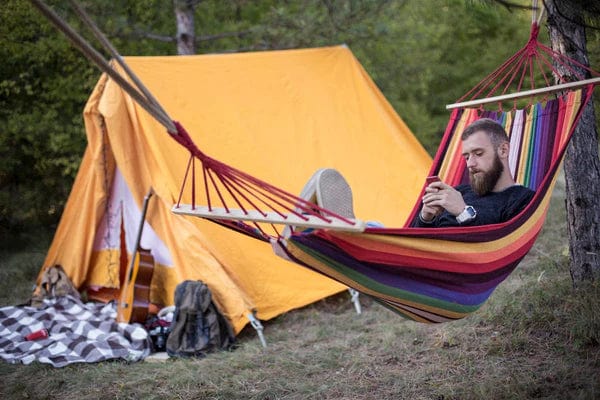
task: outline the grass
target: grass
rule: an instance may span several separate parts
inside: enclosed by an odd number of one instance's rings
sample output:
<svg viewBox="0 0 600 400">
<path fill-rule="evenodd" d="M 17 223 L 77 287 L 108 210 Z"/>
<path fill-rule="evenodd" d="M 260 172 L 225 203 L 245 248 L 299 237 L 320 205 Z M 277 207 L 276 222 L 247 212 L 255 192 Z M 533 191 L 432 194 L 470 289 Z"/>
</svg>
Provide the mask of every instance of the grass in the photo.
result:
<svg viewBox="0 0 600 400">
<path fill-rule="evenodd" d="M 253 330 L 247 327 L 238 337 L 238 346 L 234 351 L 212 354 L 203 359 L 129 363 L 119 361 L 94 364 L 78 364 L 59 369 L 39 364 L 25 366 L 0 363 L 0 399 L 346 399 L 598 399 L 600 394 L 600 287 L 596 284 L 573 292 L 569 271 L 563 194 L 559 182 L 545 226 L 535 246 L 514 273 L 502 283 L 482 309 L 465 320 L 439 325 L 427 325 L 406 321 L 366 297 L 361 297 L 363 314 L 356 314 L 347 294 L 340 294 L 264 323 L 268 347 L 264 350 Z M 48 243 L 48 239 L 39 238 L 18 249 L 0 251 L 1 305 L 11 305 L 26 301 Z"/>
<path fill-rule="evenodd" d="M 33 232 L 16 234 L 12 237 L 7 237 L 0 241 L 0 306 L 22 304 L 28 301 L 35 285 L 36 279 L 50 243 L 52 233 L 42 229 Z"/>
</svg>

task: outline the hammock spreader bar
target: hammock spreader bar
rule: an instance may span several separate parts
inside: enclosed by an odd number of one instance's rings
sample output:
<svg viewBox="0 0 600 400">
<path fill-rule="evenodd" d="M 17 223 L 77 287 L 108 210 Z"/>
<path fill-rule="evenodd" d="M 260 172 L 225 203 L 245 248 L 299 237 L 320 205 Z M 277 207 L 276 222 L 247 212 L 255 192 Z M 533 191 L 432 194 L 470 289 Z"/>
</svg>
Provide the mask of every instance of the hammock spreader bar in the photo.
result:
<svg viewBox="0 0 600 400">
<path fill-rule="evenodd" d="M 539 28 L 537 22 L 532 25 L 530 38 L 524 47 L 469 92 L 473 97 L 485 94 L 485 99 L 472 99 L 467 105 L 481 105 L 491 103 L 497 103 L 501 106 L 502 101 L 524 98 L 536 98 L 587 86 L 591 87 L 600 82 L 600 78 L 564 83 L 552 86 L 550 82 L 556 71 L 548 57 L 557 62 L 581 80 L 581 74 L 577 73 L 574 67 L 586 69 L 592 74 L 599 75 L 573 60 L 557 53 L 540 43 L 537 39 Z M 173 212 L 197 216 L 213 220 L 221 220 L 221 224 L 230 224 L 226 220 L 237 221 L 236 225 L 245 223 L 242 221 L 265 222 L 285 225 L 337 229 L 362 230 L 360 222 L 355 226 L 347 227 L 339 227 L 329 219 L 316 226 L 306 219 L 288 218 L 290 207 L 279 208 L 283 205 L 270 197 L 259 206 L 265 205 L 266 211 L 253 204 L 250 208 L 238 202 L 241 193 L 250 193 L 269 190 L 276 198 L 286 198 L 282 202 L 293 200 L 293 209 L 302 207 L 301 213 L 314 215 L 305 202 L 264 182 L 219 163 L 202 155 L 198 155 L 205 169 L 214 172 L 223 186 L 225 191 L 230 193 L 235 207 L 230 207 L 212 177 L 210 188 L 216 192 L 223 204 L 217 205 L 209 201 L 207 207 L 200 207 L 194 202 L 190 205 L 180 204 L 173 208 Z M 460 141 L 454 137 L 436 158 L 437 163 L 447 156 L 448 161 L 435 165 L 442 170 L 431 171 L 431 174 L 442 175 L 447 183 L 454 185 L 464 182 L 465 174 L 464 162 L 459 158 L 449 156 L 458 152 Z M 540 156 L 536 153 L 541 138 L 540 134 L 530 137 L 524 145 L 529 152 L 526 158 L 531 159 Z M 537 169 L 535 174 L 529 169 L 525 169 L 524 178 L 528 186 L 538 186 L 542 177 Z M 472 112 L 471 117 L 461 122 L 460 131 L 474 120 L 482 116 Z M 535 88 L 535 75 L 541 75 L 547 87 L 540 89 Z M 319 209 L 315 221 L 322 215 L 327 215 L 327 210 Z M 514 94 L 506 94 L 510 88 L 517 88 Z M 501 92 L 500 96 L 488 98 L 492 93 Z M 529 118 L 534 118 L 535 109 L 530 102 L 533 111 Z M 526 83 L 532 89 L 523 90 Z M 514 118 L 506 113 L 502 118 Z M 210 193 L 207 189 L 206 197 L 210 200 Z M 521 161 L 525 168 L 532 168 L 530 163 L 528 167 Z M 180 126 L 179 137 L 183 137 Z M 464 109 L 465 103 L 458 103 Z M 546 73 L 545 69 L 549 70 L 552 74 Z M 537 125 L 531 125 L 533 130 Z M 448 108 L 459 107 L 452 105 Z"/>
<path fill-rule="evenodd" d="M 191 205 L 184 204 L 179 206 L 174 206 L 171 211 L 176 214 L 194 216 L 209 219 L 241 221 L 249 221 L 305 227 L 305 228 L 326 229 L 333 229 L 341 231 L 360 232 L 365 231 L 365 222 L 358 220 L 354 220 L 350 223 L 344 221 L 344 219 L 331 217 L 325 222 L 321 216 L 308 215 L 301 217 L 293 213 L 286 215 L 276 212 L 236 209 L 227 209 L 220 207 L 195 206 L 193 209 Z"/>
<path fill-rule="evenodd" d="M 482 105 L 497 103 L 505 101 L 532 97 L 544 94 L 549 94 L 581 88 L 590 85 L 595 85 L 600 84 L 600 77 L 594 78 L 551 86 L 543 88 L 528 90 L 515 93 L 491 97 L 482 99 L 460 102 L 447 105 L 445 109 L 453 109 L 474 107 Z"/>
</svg>

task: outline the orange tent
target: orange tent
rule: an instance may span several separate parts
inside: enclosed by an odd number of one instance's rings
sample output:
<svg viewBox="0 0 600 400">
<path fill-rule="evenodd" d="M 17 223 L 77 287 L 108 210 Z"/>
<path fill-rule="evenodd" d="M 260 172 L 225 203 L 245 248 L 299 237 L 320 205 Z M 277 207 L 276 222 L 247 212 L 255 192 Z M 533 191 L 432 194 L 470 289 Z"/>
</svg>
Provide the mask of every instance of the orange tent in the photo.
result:
<svg viewBox="0 0 600 400">
<path fill-rule="evenodd" d="M 324 48 L 218 55 L 147 57 L 125 57 L 126 61 L 171 116 L 182 124 L 202 150 L 213 157 L 293 193 L 298 193 L 315 170 L 322 167 L 336 168 L 348 179 L 354 191 L 356 216 L 366 220 L 377 220 L 388 226 L 401 226 L 411 210 L 431 163 L 431 159 L 346 46 Z M 156 262 L 151 290 L 151 301 L 163 305 L 172 304 L 175 285 L 186 279 L 200 279 L 209 286 L 218 305 L 238 333 L 248 322 L 248 315 L 254 312 L 257 318 L 266 320 L 344 290 L 344 286 L 325 277 L 274 256 L 269 246 L 201 219 L 174 215 L 171 210 L 179 195 L 188 158 L 187 152 L 173 140 L 157 122 L 132 100 L 120 87 L 102 75 L 84 110 L 88 145 L 62 218 L 43 267 L 61 263 L 76 286 L 90 290 L 118 290 L 123 269 L 135 243 L 143 199 L 151 186 L 156 194 L 150 199 L 140 246 L 150 250 Z"/>
</svg>

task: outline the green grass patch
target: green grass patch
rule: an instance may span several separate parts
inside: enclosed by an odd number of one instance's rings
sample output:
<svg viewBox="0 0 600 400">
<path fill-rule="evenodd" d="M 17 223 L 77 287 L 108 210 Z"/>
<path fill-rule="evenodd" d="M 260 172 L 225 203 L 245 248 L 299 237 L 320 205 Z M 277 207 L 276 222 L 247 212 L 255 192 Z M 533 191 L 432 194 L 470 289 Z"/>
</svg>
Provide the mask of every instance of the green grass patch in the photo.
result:
<svg viewBox="0 0 600 400">
<path fill-rule="evenodd" d="M 428 325 L 407 321 L 370 299 L 361 296 L 363 313 L 357 316 L 346 292 L 264 322 L 268 347 L 263 349 L 252 327 L 247 327 L 238 337 L 238 347 L 233 351 L 214 354 L 202 359 L 128 363 L 122 361 L 75 365 L 59 369 L 39 364 L 25 366 L 0 363 L 0 399 L 337 399 L 598 399 L 600 393 L 600 287 L 591 284 L 574 291 L 568 269 L 563 201 L 558 194 L 553 201 L 547 222 L 535 246 L 512 275 L 502 283 L 483 307 L 468 318 L 451 323 Z M 27 300 L 48 244 L 48 239 L 39 238 L 23 248 L 12 251 L 3 250 L 0 262 L 1 304 L 17 304 Z"/>
</svg>

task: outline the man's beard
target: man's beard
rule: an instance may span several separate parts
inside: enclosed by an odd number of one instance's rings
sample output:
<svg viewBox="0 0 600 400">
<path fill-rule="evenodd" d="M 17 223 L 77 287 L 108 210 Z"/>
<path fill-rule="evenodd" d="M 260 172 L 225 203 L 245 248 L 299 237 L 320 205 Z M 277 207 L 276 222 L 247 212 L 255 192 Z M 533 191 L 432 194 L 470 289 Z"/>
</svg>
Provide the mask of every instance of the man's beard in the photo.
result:
<svg viewBox="0 0 600 400">
<path fill-rule="evenodd" d="M 492 167 L 489 171 L 477 174 L 473 174 L 471 171 L 469 172 L 471 185 L 472 188 L 475 193 L 481 196 L 485 195 L 492 191 L 499 179 L 502 173 L 503 173 L 504 167 L 498 155 L 496 154 Z"/>
</svg>

